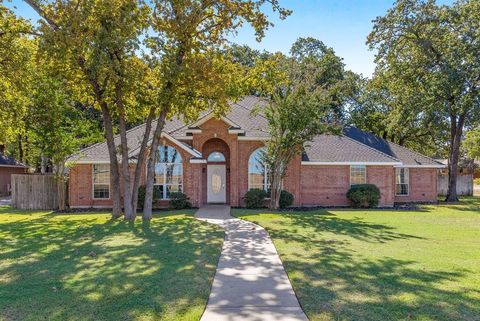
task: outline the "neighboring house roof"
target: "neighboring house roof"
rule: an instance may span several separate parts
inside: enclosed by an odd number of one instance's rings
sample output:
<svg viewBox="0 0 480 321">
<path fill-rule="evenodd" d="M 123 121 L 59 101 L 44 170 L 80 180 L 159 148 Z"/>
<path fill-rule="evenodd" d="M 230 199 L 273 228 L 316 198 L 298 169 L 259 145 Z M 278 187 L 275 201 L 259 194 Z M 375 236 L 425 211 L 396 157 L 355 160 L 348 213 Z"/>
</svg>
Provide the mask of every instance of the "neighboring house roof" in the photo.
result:
<svg viewBox="0 0 480 321">
<path fill-rule="evenodd" d="M 0 153 L 0 167 L 17 167 L 28 168 L 28 166 L 17 161 L 12 157 L 6 155 L 2 153 Z"/>
<path fill-rule="evenodd" d="M 365 132 L 353 127 L 346 127 L 343 135 L 319 135 L 306 145 L 302 158 L 302 164 L 362 164 L 389 164 L 397 166 L 443 166 L 439 162 Z M 253 112 L 257 107 L 259 111 L 268 103 L 264 99 L 253 96 L 246 96 L 236 102 L 229 103 L 231 107 L 222 118 L 230 127 L 230 131 L 238 135 L 240 139 L 255 140 L 268 139 L 269 135 L 267 131 L 268 121 L 261 112 Z M 202 159 L 201 153 L 182 141 L 194 133 L 201 132 L 201 124 L 214 116 L 213 111 L 206 111 L 201 113 L 197 121 L 187 124 L 177 118 L 166 121 L 163 133 L 164 137 L 174 141 L 178 145 L 189 152 L 196 159 Z M 80 163 L 99 162 L 109 162 L 107 143 L 103 142 L 87 147 L 69 159 Z M 138 153 L 145 130 L 145 123 L 127 131 L 127 139 L 130 150 L 129 155 L 131 159 L 135 159 Z M 149 141 L 152 139 L 156 121 L 152 121 L 152 128 Z M 121 143 L 118 135 L 115 139 L 116 146 Z"/>
<path fill-rule="evenodd" d="M 348 137 L 382 152 L 401 161 L 404 166 L 415 167 L 445 167 L 445 165 L 433 159 L 396 144 L 388 141 L 372 134 L 351 126 L 346 126 L 343 133 Z"/>
</svg>

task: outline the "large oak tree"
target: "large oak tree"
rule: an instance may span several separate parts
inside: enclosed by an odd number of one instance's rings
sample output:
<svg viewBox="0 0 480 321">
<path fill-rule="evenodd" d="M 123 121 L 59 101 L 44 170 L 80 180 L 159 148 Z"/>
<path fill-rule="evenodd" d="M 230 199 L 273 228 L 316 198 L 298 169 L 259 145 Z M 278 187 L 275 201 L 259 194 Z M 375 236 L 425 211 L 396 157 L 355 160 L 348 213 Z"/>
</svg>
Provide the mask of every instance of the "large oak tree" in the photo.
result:
<svg viewBox="0 0 480 321">
<path fill-rule="evenodd" d="M 394 113 L 407 115 L 414 119 L 418 116 L 427 117 L 434 121 L 434 125 L 440 127 L 446 124 L 449 135 L 448 144 L 449 180 L 446 201 L 457 201 L 456 182 L 461 143 L 464 129 L 479 122 L 480 100 L 479 96 L 480 86 L 480 2 L 475 0 L 459 0 L 451 6 L 439 6 L 432 0 L 425 1 L 417 0 L 400 0 L 382 17 L 378 17 L 374 22 L 374 29 L 367 39 L 370 47 L 377 50 L 376 60 L 377 66 L 374 77 L 380 78 L 392 99 L 397 101 L 408 98 L 407 102 L 396 104 L 400 107 Z"/>
</svg>

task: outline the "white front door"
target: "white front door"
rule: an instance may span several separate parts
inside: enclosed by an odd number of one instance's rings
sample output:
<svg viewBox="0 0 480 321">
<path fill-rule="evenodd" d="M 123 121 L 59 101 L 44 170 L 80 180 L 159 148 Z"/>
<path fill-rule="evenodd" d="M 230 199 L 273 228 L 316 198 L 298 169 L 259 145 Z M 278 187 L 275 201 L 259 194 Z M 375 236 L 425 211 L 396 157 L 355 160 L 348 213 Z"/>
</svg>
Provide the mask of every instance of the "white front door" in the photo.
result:
<svg viewBox="0 0 480 321">
<path fill-rule="evenodd" d="M 226 165 L 207 165 L 207 203 L 226 203 Z"/>
</svg>

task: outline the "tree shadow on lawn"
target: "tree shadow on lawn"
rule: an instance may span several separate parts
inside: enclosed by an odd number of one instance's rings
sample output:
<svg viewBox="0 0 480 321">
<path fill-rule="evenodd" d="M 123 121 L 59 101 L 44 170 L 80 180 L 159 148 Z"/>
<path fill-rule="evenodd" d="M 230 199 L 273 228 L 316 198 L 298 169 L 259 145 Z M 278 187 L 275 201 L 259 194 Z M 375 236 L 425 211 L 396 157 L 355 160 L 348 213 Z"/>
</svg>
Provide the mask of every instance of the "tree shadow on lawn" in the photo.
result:
<svg viewBox="0 0 480 321">
<path fill-rule="evenodd" d="M 480 294 L 461 279 L 474 271 L 435 271 L 431 267 L 423 268 L 419 261 L 395 258 L 395 251 L 399 250 L 398 244 L 392 246 L 391 257 L 385 256 L 378 259 L 367 258 L 363 251 L 370 251 L 375 248 L 359 249 L 351 244 L 355 241 L 383 244 L 383 247 L 396 240 L 423 239 L 418 236 L 395 232 L 395 227 L 367 222 L 360 218 L 344 219 L 326 211 L 313 212 L 281 212 L 282 219 L 272 218 L 270 222 L 265 224 L 270 235 L 280 249 L 281 259 L 288 273 L 301 304 L 311 320 L 476 320 L 480 320 Z M 463 282 L 463 286 L 459 286 L 454 283 Z M 256 221 L 257 217 L 251 216 L 252 221 Z M 277 226 L 270 227 L 270 223 Z"/>
<path fill-rule="evenodd" d="M 173 216 L 169 213 L 155 217 L 150 223 L 116 221 L 85 217 L 80 219 L 60 219 L 55 215 L 42 216 L 38 218 L 0 224 L 0 319 L 11 320 L 133 320 L 142 316 L 153 319 L 198 318 L 201 314 L 208 298 L 223 239 L 223 231 L 190 218 Z"/>
<path fill-rule="evenodd" d="M 296 212 L 272 212 L 280 215 L 284 218 L 275 222 L 286 228 L 281 231 L 290 231 L 289 237 L 295 239 L 297 236 L 303 239 L 301 235 L 306 229 L 314 238 L 318 233 L 329 232 L 339 235 L 349 236 L 357 239 L 369 242 L 378 242 L 382 243 L 397 239 L 410 239 L 412 238 L 419 239 L 423 238 L 418 236 L 396 232 L 394 227 L 382 224 L 374 223 L 369 222 L 360 217 L 356 217 L 349 219 L 344 219 L 326 210 L 320 210 L 316 211 Z M 258 215 L 258 211 L 250 213 L 242 213 L 242 216 Z M 274 230 L 270 233 L 278 233 L 278 230 Z M 301 228 L 302 232 L 300 234 L 297 227 Z M 259 221 L 252 217 L 252 221 Z"/>
</svg>

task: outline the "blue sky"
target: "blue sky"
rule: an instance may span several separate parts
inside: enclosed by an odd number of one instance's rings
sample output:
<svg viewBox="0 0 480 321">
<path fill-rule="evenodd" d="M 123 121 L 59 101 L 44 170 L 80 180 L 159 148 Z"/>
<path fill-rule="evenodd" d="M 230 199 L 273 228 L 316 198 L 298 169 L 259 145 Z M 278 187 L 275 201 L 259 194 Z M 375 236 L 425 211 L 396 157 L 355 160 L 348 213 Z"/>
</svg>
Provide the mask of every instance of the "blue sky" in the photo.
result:
<svg viewBox="0 0 480 321">
<path fill-rule="evenodd" d="M 285 7 L 293 10 L 293 14 L 285 20 L 279 20 L 275 15 L 270 16 L 275 26 L 268 31 L 265 38 L 260 43 L 256 42 L 253 32 L 250 27 L 245 27 L 235 36 L 229 37 L 232 41 L 241 44 L 246 44 L 257 49 L 263 49 L 273 52 L 279 51 L 288 53 L 292 43 L 299 37 L 314 37 L 321 40 L 336 51 L 337 55 L 343 58 L 347 68 L 357 73 L 361 73 L 365 76 L 371 76 L 374 70 L 374 52 L 369 51 L 365 43 L 368 35 L 372 28 L 372 20 L 379 16 L 384 15 L 393 4 L 394 0 L 280 0 L 281 4 Z M 34 22 L 38 16 L 22 0 L 14 0 L 10 5 L 7 1 L 7 6 L 17 6 L 16 12 L 24 17 L 31 18 Z M 440 3 L 451 3 L 451 0 L 441 0 Z"/>
</svg>

